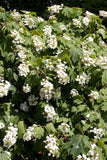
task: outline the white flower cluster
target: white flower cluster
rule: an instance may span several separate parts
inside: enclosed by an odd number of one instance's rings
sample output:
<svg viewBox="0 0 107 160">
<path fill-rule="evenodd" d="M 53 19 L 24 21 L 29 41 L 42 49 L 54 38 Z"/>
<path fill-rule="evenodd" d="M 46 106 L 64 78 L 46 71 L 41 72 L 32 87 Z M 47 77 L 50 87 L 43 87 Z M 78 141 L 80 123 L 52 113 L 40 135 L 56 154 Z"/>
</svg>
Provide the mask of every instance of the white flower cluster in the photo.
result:
<svg viewBox="0 0 107 160">
<path fill-rule="evenodd" d="M 57 46 L 57 39 L 55 35 L 51 35 L 49 39 L 47 41 L 48 46 L 52 49 L 55 49 Z"/>
<path fill-rule="evenodd" d="M 94 14 L 88 11 L 86 11 L 86 17 L 91 18 L 92 14 L 93 16 Z"/>
<path fill-rule="evenodd" d="M 50 21 L 51 19 L 54 23 L 58 22 L 56 20 L 56 16 L 55 15 L 51 15 L 49 18 Z"/>
<path fill-rule="evenodd" d="M 101 68 L 102 69 L 107 69 L 107 57 L 103 57 L 101 55 L 97 61 L 97 66 L 98 64 Z"/>
<path fill-rule="evenodd" d="M 29 128 L 25 131 L 27 131 L 23 136 L 23 140 L 26 141 L 30 141 L 32 139 L 36 140 L 36 133 L 35 128 L 38 126 L 35 124 L 31 125 L 33 126 L 27 127 Z"/>
<path fill-rule="evenodd" d="M 28 102 L 30 106 L 37 106 L 35 105 L 39 102 L 37 101 L 38 99 L 39 98 L 34 96 L 36 95 L 30 95 L 28 98 Z"/>
<path fill-rule="evenodd" d="M 69 83 L 69 78 L 67 73 L 66 72 L 67 67 L 64 63 L 66 62 L 62 63 L 60 59 L 58 59 L 59 64 L 56 65 L 56 67 L 55 71 L 57 74 L 58 80 L 59 78 L 59 83 L 65 85 L 68 83 Z"/>
<path fill-rule="evenodd" d="M 66 30 L 66 26 L 63 24 L 62 23 L 59 27 L 62 31 Z"/>
<path fill-rule="evenodd" d="M 11 14 L 15 20 L 17 20 L 21 17 L 20 13 L 16 11 L 16 8 L 15 10 L 14 8 L 13 13 L 11 13 Z"/>
<path fill-rule="evenodd" d="M 26 55 L 25 52 L 26 54 L 26 49 L 21 45 L 17 45 L 16 48 L 17 48 L 17 52 L 18 56 L 21 60 L 22 61 L 24 61 L 26 59 Z"/>
<path fill-rule="evenodd" d="M 90 97 L 90 101 L 97 100 L 99 96 L 99 93 L 96 91 L 92 91 L 91 89 L 91 92 L 88 96 Z"/>
<path fill-rule="evenodd" d="M 46 145 L 45 148 L 49 151 L 48 156 L 51 156 L 51 154 L 53 158 L 54 157 L 58 158 L 59 157 L 59 153 L 58 149 L 59 151 L 57 140 L 51 133 L 49 136 L 46 136 L 46 140 L 43 142 L 47 144 Z"/>
<path fill-rule="evenodd" d="M 96 152 L 96 144 L 95 143 L 91 145 L 91 148 L 88 152 L 86 156 L 85 154 L 79 155 L 77 156 L 77 160 L 100 160 L 99 154 Z"/>
<path fill-rule="evenodd" d="M 26 77 L 30 71 L 29 69 L 29 65 L 28 65 L 26 61 L 26 63 L 24 62 L 22 63 L 18 66 L 19 76 L 23 76 Z"/>
<path fill-rule="evenodd" d="M 82 60 L 85 66 L 90 66 L 91 65 L 95 66 L 96 59 L 94 59 L 89 56 L 89 52 L 87 50 L 83 49 L 83 59 Z"/>
<path fill-rule="evenodd" d="M 87 17 L 83 17 L 82 21 L 85 26 L 88 26 L 90 21 L 91 20 Z"/>
<path fill-rule="evenodd" d="M 23 86 L 23 91 L 24 93 L 28 93 L 31 92 L 31 86 L 28 85 L 30 84 L 25 84 L 27 85 Z"/>
<path fill-rule="evenodd" d="M 50 7 L 48 7 L 48 9 L 52 15 L 54 13 L 59 13 L 61 9 L 62 11 L 63 7 L 63 4 L 59 5 L 54 5 Z"/>
<path fill-rule="evenodd" d="M 4 123 L 0 121 L 0 129 L 2 129 L 6 126 L 5 125 Z"/>
<path fill-rule="evenodd" d="M 25 14 L 25 16 L 24 14 L 25 18 L 22 18 L 23 21 L 26 27 L 27 25 L 30 29 L 35 28 L 35 24 L 34 20 L 30 17 L 30 14 Z"/>
<path fill-rule="evenodd" d="M 25 40 L 20 36 L 18 31 L 17 30 L 13 30 L 12 32 L 11 30 L 11 37 L 15 40 L 11 41 L 15 44 L 21 44 L 19 43 L 23 44 Z"/>
<path fill-rule="evenodd" d="M 54 107 L 48 104 L 44 107 L 44 113 L 43 113 L 46 117 L 47 118 L 47 122 L 51 121 L 54 122 L 56 122 L 54 121 L 59 119 L 59 118 L 57 113 L 55 112 Z"/>
<path fill-rule="evenodd" d="M 99 11 L 99 15 L 105 18 L 107 17 L 107 11 L 101 10 Z"/>
<path fill-rule="evenodd" d="M 77 160 L 92 160 L 89 158 L 84 154 L 80 155 L 78 155 L 77 158 Z"/>
<path fill-rule="evenodd" d="M 44 21 L 45 20 L 41 17 L 37 17 L 38 22 L 40 23 Z"/>
<path fill-rule="evenodd" d="M 86 37 L 87 44 L 89 42 L 93 42 L 93 39 L 90 35 L 87 39 Z"/>
<path fill-rule="evenodd" d="M 13 124 L 9 124 L 11 125 L 9 126 L 7 132 L 6 130 L 6 134 L 4 138 L 3 139 L 3 146 L 9 148 L 15 144 L 17 140 L 18 128 L 14 127 Z"/>
<path fill-rule="evenodd" d="M 106 31 L 102 28 L 99 28 L 101 29 L 98 29 L 98 31 L 102 36 L 105 32 Z"/>
<path fill-rule="evenodd" d="M 43 79 L 41 83 L 41 85 L 44 87 L 40 89 L 40 94 L 39 92 L 41 100 L 46 99 L 47 102 L 52 98 L 54 87 L 52 83 L 47 80 L 49 79 Z M 47 76 L 47 78 L 48 78 L 48 77 Z"/>
<path fill-rule="evenodd" d="M 76 27 L 81 28 L 81 23 L 78 19 L 74 18 L 73 20 L 72 18 L 73 23 Z"/>
<path fill-rule="evenodd" d="M 74 97 L 80 94 L 78 92 L 76 89 L 72 89 L 70 92 L 70 93 L 72 96 L 73 97 Z"/>
<path fill-rule="evenodd" d="M 10 86 L 10 82 L 8 82 L 8 81 L 3 79 L 3 77 L 0 77 L 0 98 L 4 97 L 2 96 L 7 96 L 8 94 L 9 89 L 11 85 Z"/>
<path fill-rule="evenodd" d="M 77 75 L 76 81 L 82 86 L 86 84 L 88 84 L 90 78 L 89 75 L 85 75 L 87 74 L 83 72 L 83 74 L 81 75 Z"/>
<path fill-rule="evenodd" d="M 45 47 L 45 43 L 43 43 L 40 37 L 35 35 L 33 37 L 32 35 L 33 44 L 34 42 L 34 47 L 35 47 L 37 52 L 43 50 Z"/>
<path fill-rule="evenodd" d="M 101 128 L 97 128 L 99 129 L 95 128 L 92 130 L 89 131 L 95 134 L 94 138 L 97 139 L 99 139 L 105 135 L 104 130 Z"/>
<path fill-rule="evenodd" d="M 24 112 L 28 112 L 29 110 L 29 105 L 28 107 L 26 100 L 25 102 L 20 104 L 20 109 L 24 111 Z"/>
<path fill-rule="evenodd" d="M 87 154 L 87 155 L 91 157 L 90 159 L 93 160 L 100 160 L 99 154 L 96 152 L 96 144 L 95 143 L 91 145 L 91 148 Z"/>
<path fill-rule="evenodd" d="M 51 36 L 51 34 L 52 30 L 50 25 L 46 25 L 45 27 L 44 25 L 43 31 L 46 36 Z"/>
<path fill-rule="evenodd" d="M 45 65 L 46 69 L 47 69 L 51 71 L 55 68 L 54 67 L 52 63 L 52 60 L 50 59 L 46 59 L 46 61 Z"/>
<path fill-rule="evenodd" d="M 65 123 L 60 123 L 62 124 L 58 126 L 58 127 L 63 134 L 68 133 L 70 130 L 70 126 L 69 125 Z"/>
</svg>

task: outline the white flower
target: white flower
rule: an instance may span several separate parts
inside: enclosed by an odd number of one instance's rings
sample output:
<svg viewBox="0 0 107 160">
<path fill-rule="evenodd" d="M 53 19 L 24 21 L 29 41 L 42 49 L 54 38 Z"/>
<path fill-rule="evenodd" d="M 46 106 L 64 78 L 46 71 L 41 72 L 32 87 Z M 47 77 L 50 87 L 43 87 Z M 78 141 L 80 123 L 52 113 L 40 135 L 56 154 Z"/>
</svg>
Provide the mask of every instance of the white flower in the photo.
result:
<svg viewBox="0 0 107 160">
<path fill-rule="evenodd" d="M 65 123 L 60 123 L 62 124 L 58 126 L 58 127 L 63 134 L 68 133 L 70 130 L 70 126 L 69 125 Z"/>
<path fill-rule="evenodd" d="M 89 19 L 93 14 L 94 16 L 94 14 L 88 11 L 86 11 L 86 15 Z"/>
<path fill-rule="evenodd" d="M 29 105 L 28 107 L 26 100 L 25 102 L 20 104 L 20 109 L 26 112 L 29 111 Z"/>
<path fill-rule="evenodd" d="M 10 86 L 10 82 L 7 82 L 9 81 L 2 79 L 4 78 L 1 78 L 0 83 L 0 98 L 4 97 L 2 96 L 7 96 L 8 94 L 9 89 L 11 85 Z"/>
<path fill-rule="evenodd" d="M 30 106 L 37 106 L 35 105 L 39 102 L 37 101 L 38 99 L 39 98 L 34 96 L 36 95 L 30 95 L 28 98 L 28 102 Z"/>
<path fill-rule="evenodd" d="M 52 60 L 50 59 L 46 59 L 46 61 L 45 65 L 46 69 L 50 70 L 50 71 L 54 70 L 54 65 L 53 67 Z"/>
<path fill-rule="evenodd" d="M 96 59 L 91 58 L 88 54 L 90 52 L 85 52 L 87 51 L 83 52 L 83 56 L 84 56 L 82 60 L 82 62 L 83 62 L 85 66 L 90 66 L 91 65 L 95 66 L 96 62 L 95 64 L 96 60 Z"/>
<path fill-rule="evenodd" d="M 90 101 L 97 100 L 99 96 L 99 93 L 96 91 L 92 91 L 91 89 L 91 92 L 88 96 L 90 97 Z"/>
<path fill-rule="evenodd" d="M 11 14 L 15 20 L 17 20 L 21 17 L 20 13 L 16 11 L 16 8 L 15 10 L 14 8 L 13 13 L 11 13 Z"/>
<path fill-rule="evenodd" d="M 72 89 L 70 92 L 70 93 L 72 96 L 73 97 L 74 97 L 80 94 L 78 92 L 76 89 Z"/>
<path fill-rule="evenodd" d="M 45 20 L 41 17 L 37 17 L 38 22 L 43 22 Z"/>
<path fill-rule="evenodd" d="M 40 94 L 39 92 L 41 100 L 46 99 L 47 102 L 52 98 L 54 87 L 52 83 L 48 81 L 48 79 L 45 80 L 44 78 L 41 83 L 42 87 L 43 86 L 40 90 Z"/>
<path fill-rule="evenodd" d="M 89 131 L 95 134 L 94 138 L 97 139 L 101 139 L 101 136 L 102 138 L 104 134 L 105 136 L 104 130 L 101 128 L 97 128 L 99 129 L 95 128 L 92 130 Z"/>
<path fill-rule="evenodd" d="M 11 37 L 13 37 L 13 41 L 11 41 L 15 44 L 21 44 L 19 43 L 23 44 L 25 40 L 20 36 L 18 31 L 17 30 L 13 30 L 12 32 L 11 30 Z"/>
<path fill-rule="evenodd" d="M 78 19 L 74 18 L 73 20 L 72 18 L 73 23 L 76 27 L 81 28 L 81 23 Z"/>
<path fill-rule="evenodd" d="M 65 64 L 61 62 L 60 58 L 58 61 L 60 63 L 56 65 L 56 67 L 55 71 L 57 74 L 58 80 L 59 78 L 59 83 L 65 85 L 68 83 L 69 83 L 69 78 L 67 73 L 66 72 L 67 66 L 65 66 Z"/>
<path fill-rule="evenodd" d="M 38 126 L 35 124 L 31 125 L 33 126 L 27 127 L 29 128 L 25 131 L 27 131 L 23 136 L 23 140 L 26 141 L 30 141 L 31 139 L 35 139 L 36 141 L 37 136 L 36 138 L 36 133 L 35 128 Z"/>
<path fill-rule="evenodd" d="M 107 57 L 103 57 L 101 55 L 97 61 L 97 66 L 98 64 L 101 68 L 102 69 L 107 69 Z"/>
<path fill-rule="evenodd" d="M 66 26 L 62 24 L 62 25 L 59 26 L 59 27 L 62 31 L 66 30 Z"/>
<path fill-rule="evenodd" d="M 49 136 L 46 136 L 46 140 L 43 142 L 47 144 L 46 145 L 45 148 L 49 151 L 48 156 L 51 156 L 51 154 L 53 158 L 54 157 L 58 158 L 59 156 L 59 150 L 57 140 L 51 133 Z"/>
<path fill-rule="evenodd" d="M 82 86 L 86 84 L 88 84 L 90 78 L 87 74 L 86 76 L 86 72 L 85 74 L 84 71 L 82 75 L 77 75 L 76 81 Z"/>
<path fill-rule="evenodd" d="M 6 130 L 6 134 L 4 138 L 3 139 L 3 146 L 9 148 L 15 144 L 17 139 L 18 128 L 12 126 L 12 124 L 10 124 L 10 127 L 9 125 L 7 132 Z"/>
<path fill-rule="evenodd" d="M 55 35 L 51 35 L 49 40 L 47 40 L 47 42 L 48 46 L 52 49 L 55 49 L 57 46 L 57 40 Z"/>
<path fill-rule="evenodd" d="M 93 42 L 93 38 L 91 36 L 87 38 L 86 41 L 89 42 Z"/>
<path fill-rule="evenodd" d="M 35 23 L 33 19 L 31 18 L 29 14 L 25 14 L 24 16 L 26 17 L 21 19 L 23 20 L 23 21 L 25 25 L 29 27 L 31 29 L 35 27 Z"/>
<path fill-rule="evenodd" d="M 99 15 L 105 18 L 107 17 L 107 11 L 101 10 L 99 11 Z"/>
<path fill-rule="evenodd" d="M 43 31 L 46 36 L 51 36 L 51 32 L 52 32 L 51 26 L 47 25 L 45 27 L 44 25 Z"/>
<path fill-rule="evenodd" d="M 48 103 L 44 108 L 44 113 L 42 114 L 46 115 L 47 121 L 48 122 L 50 121 L 55 122 L 53 121 L 58 120 L 58 118 L 59 118 L 57 113 L 55 112 L 54 107 L 49 105 Z"/>
<path fill-rule="evenodd" d="M 45 47 L 45 43 L 43 43 L 40 37 L 35 35 L 33 36 L 32 37 L 34 45 L 34 46 L 36 49 L 36 51 L 40 51 L 44 49 Z"/>
<path fill-rule="evenodd" d="M 53 20 L 54 23 L 58 22 L 56 20 L 56 19 L 55 15 L 53 15 L 49 17 L 49 20 Z"/>
<path fill-rule="evenodd" d="M 87 17 L 83 17 L 82 21 L 85 26 L 88 26 L 90 21 L 91 20 Z"/>
<path fill-rule="evenodd" d="M 101 28 L 101 29 L 98 30 L 99 33 L 103 35 L 105 32 L 105 30 Z"/>
<path fill-rule="evenodd" d="M 17 49 L 18 57 L 24 60 L 26 59 L 26 53 L 25 55 L 26 49 L 21 45 L 17 45 L 16 47 Z"/>
<path fill-rule="evenodd" d="M 5 124 L 1 122 L 0 123 L 0 129 L 3 129 L 5 126 Z"/>
<path fill-rule="evenodd" d="M 26 86 L 23 86 L 23 92 L 27 93 L 30 92 L 31 92 L 31 88 L 28 83 L 27 85 L 26 83 Z"/>
<path fill-rule="evenodd" d="M 24 63 L 21 63 L 18 67 L 20 77 L 21 76 L 22 76 L 26 77 L 30 71 L 29 69 L 29 65 L 23 62 Z"/>
<path fill-rule="evenodd" d="M 52 15 L 54 13 L 59 13 L 61 9 L 62 11 L 63 7 L 63 4 L 59 5 L 54 5 L 50 7 L 48 7 L 48 9 Z"/>
</svg>

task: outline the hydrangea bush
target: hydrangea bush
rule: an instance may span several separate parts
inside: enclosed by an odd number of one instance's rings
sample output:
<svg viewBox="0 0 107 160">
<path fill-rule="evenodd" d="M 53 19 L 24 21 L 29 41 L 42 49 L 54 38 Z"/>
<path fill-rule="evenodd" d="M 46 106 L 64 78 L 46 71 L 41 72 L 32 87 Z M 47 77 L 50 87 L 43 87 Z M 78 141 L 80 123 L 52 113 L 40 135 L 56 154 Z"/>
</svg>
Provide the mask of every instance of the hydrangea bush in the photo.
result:
<svg viewBox="0 0 107 160">
<path fill-rule="evenodd" d="M 0 159 L 5 160 L 31 160 L 38 159 L 47 160 L 57 159 L 62 160 L 66 159 L 79 160 L 106 160 L 107 156 L 107 75 L 107 46 L 105 42 L 107 35 L 106 27 L 102 25 L 102 21 L 100 17 L 88 11 L 84 14 L 81 8 L 71 8 L 60 5 L 55 5 L 47 8 L 50 14 L 48 20 L 44 20 L 42 17 L 38 17 L 35 12 L 21 11 L 20 13 L 15 10 L 14 11 L 6 12 L 1 6 L 0 11 L 0 91 Z M 107 12 L 103 11 L 99 11 L 101 16 L 107 16 Z"/>
</svg>

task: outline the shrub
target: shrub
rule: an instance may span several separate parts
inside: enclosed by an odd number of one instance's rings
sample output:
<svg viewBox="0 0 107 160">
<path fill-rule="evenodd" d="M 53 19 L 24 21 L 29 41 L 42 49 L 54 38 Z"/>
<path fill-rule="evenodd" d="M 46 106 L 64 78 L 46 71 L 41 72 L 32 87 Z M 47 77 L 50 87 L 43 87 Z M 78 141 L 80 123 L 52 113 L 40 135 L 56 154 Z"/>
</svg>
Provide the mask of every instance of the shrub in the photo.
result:
<svg viewBox="0 0 107 160">
<path fill-rule="evenodd" d="M 24 159 L 62 159 L 71 159 L 75 160 L 86 159 L 98 159 L 105 160 L 107 156 L 107 119 L 106 115 L 107 107 L 107 44 L 103 41 L 106 41 L 107 33 L 106 29 L 102 24 L 102 20 L 96 15 L 87 11 L 84 15 L 81 8 L 75 8 L 65 7 L 62 5 L 55 5 L 48 8 L 50 15 L 47 21 L 42 18 L 37 16 L 35 12 L 21 11 L 21 14 L 15 10 L 13 11 L 7 12 L 2 8 L 0 8 L 0 60 L 0 141 L 0 159 L 4 160 L 15 159 L 19 160 Z M 104 17 L 107 13 L 103 11 Z"/>
</svg>

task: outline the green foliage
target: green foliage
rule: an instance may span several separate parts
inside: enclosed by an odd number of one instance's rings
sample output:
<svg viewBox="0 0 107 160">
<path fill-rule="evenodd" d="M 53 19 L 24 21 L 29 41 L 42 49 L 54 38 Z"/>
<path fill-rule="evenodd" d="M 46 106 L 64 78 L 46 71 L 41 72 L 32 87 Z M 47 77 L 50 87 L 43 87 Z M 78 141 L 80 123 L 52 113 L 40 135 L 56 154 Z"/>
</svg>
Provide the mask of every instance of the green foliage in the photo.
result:
<svg viewBox="0 0 107 160">
<path fill-rule="evenodd" d="M 0 72 L 0 160 L 31 159 L 50 159 L 67 159 L 78 160 L 78 156 L 83 158 L 84 155 L 93 160 L 93 156 L 89 153 L 94 153 L 94 158 L 105 160 L 107 156 L 107 115 L 107 54 L 106 36 L 107 32 L 106 27 L 102 26 L 102 21 L 99 16 L 92 13 L 83 13 L 81 8 L 72 7 L 72 8 L 61 5 L 59 6 L 53 6 L 48 8 L 47 21 L 40 17 L 34 12 L 29 12 L 23 9 L 19 12 L 15 11 L 6 12 L 3 8 L 0 8 Z M 55 11 L 54 7 L 57 7 Z"/>
<path fill-rule="evenodd" d="M 67 155 L 68 153 L 69 157 L 71 155 L 73 155 L 74 160 L 78 155 L 82 153 L 83 154 L 87 154 L 88 149 L 90 148 L 90 144 L 87 136 L 83 136 L 83 135 L 78 134 L 76 135 L 75 135 L 68 139 L 68 142 L 65 143 L 61 149 L 62 157 Z M 66 153 L 67 151 L 67 154 Z"/>
</svg>

